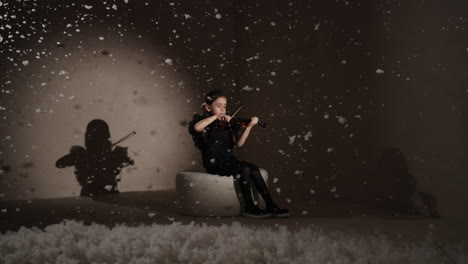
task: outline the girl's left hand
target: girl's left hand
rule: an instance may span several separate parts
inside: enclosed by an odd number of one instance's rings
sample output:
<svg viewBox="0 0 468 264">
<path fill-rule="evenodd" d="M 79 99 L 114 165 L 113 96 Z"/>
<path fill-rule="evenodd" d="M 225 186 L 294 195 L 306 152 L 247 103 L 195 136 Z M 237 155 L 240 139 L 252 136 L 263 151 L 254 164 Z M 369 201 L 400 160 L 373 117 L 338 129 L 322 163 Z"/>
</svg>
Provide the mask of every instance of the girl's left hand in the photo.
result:
<svg viewBox="0 0 468 264">
<path fill-rule="evenodd" d="M 251 118 L 251 122 L 249 124 L 250 127 L 252 127 L 258 124 L 259 120 L 259 118 L 255 116 Z"/>
</svg>

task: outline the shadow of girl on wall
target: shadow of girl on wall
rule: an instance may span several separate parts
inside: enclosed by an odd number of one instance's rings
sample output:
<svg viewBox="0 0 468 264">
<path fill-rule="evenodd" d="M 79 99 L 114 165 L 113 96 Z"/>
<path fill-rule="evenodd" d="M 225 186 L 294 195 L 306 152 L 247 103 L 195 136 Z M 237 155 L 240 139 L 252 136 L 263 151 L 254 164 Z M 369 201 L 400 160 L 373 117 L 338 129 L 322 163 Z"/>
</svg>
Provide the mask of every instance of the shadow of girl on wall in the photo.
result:
<svg viewBox="0 0 468 264">
<path fill-rule="evenodd" d="M 399 212 L 423 215 L 427 217 L 440 217 L 437 208 L 437 201 L 432 195 L 418 190 L 416 180 L 412 174 L 410 174 L 407 160 L 399 148 L 388 148 L 383 151 L 375 174 L 378 192 L 376 198 L 378 207 L 394 210 Z"/>
<path fill-rule="evenodd" d="M 104 121 L 99 119 L 94 119 L 88 123 L 85 135 L 85 148 L 81 146 L 71 146 L 70 153 L 57 160 L 56 165 L 57 168 L 62 168 L 74 166 L 74 171 L 77 180 L 81 187 L 80 196 L 94 196 L 118 193 L 117 183 L 121 180 L 120 172 L 122 168 L 130 165 L 134 165 L 134 161 L 129 157 L 127 147 L 113 146 L 122 141 L 123 139 L 113 144 L 112 143 L 108 124 Z M 132 132 L 124 138 L 124 139 L 136 133 Z"/>
</svg>

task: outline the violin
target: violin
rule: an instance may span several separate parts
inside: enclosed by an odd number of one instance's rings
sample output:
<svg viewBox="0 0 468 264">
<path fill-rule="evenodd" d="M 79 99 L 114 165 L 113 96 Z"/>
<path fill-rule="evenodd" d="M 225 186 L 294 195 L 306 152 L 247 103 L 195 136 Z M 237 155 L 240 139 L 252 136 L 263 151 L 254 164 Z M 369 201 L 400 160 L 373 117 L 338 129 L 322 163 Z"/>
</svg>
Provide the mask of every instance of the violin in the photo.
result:
<svg viewBox="0 0 468 264">
<path fill-rule="evenodd" d="M 251 118 L 231 118 L 231 119 L 229 122 L 225 120 L 219 120 L 217 127 L 219 129 L 223 129 L 230 128 L 235 129 L 240 128 L 244 128 L 251 122 Z M 264 128 L 268 128 L 268 124 L 266 122 L 258 121 L 258 125 L 259 125 Z"/>
<path fill-rule="evenodd" d="M 223 129 L 230 128 L 235 129 L 240 128 L 244 128 L 251 122 L 251 118 L 236 118 L 234 117 L 237 113 L 242 107 L 242 105 L 241 104 L 231 117 L 230 121 L 228 122 L 227 120 L 223 119 L 219 120 L 217 126 L 218 129 Z M 258 121 L 258 125 L 259 125 L 264 128 L 268 128 L 268 124 L 266 122 Z"/>
</svg>

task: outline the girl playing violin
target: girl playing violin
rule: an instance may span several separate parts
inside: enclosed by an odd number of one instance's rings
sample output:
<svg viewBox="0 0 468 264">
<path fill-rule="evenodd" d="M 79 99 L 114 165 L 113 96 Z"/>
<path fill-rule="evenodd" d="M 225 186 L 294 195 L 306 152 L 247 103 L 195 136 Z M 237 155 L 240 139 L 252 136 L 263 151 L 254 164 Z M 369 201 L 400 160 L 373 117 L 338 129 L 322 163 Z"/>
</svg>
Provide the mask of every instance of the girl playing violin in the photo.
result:
<svg viewBox="0 0 468 264">
<path fill-rule="evenodd" d="M 267 186 L 261 175 L 258 167 L 252 163 L 238 160 L 232 151 L 235 146 L 242 147 L 246 141 L 252 128 L 259 123 L 258 117 L 252 117 L 249 123 L 243 128 L 229 125 L 232 116 L 226 115 L 227 99 L 219 89 L 208 93 L 205 98 L 204 107 L 205 115 L 194 115 L 193 119 L 189 124 L 189 131 L 193 138 L 196 147 L 200 149 L 202 153 L 203 165 L 207 172 L 211 174 L 217 174 L 223 176 L 235 176 L 240 182 L 242 196 L 245 202 L 245 206 L 243 209 L 243 216 L 253 218 L 265 218 L 270 216 L 281 217 L 285 217 L 289 216 L 288 210 L 279 208 L 272 199 Z M 266 206 L 265 210 L 259 209 L 254 203 L 251 194 L 251 183 L 253 183 L 266 202 Z"/>
</svg>

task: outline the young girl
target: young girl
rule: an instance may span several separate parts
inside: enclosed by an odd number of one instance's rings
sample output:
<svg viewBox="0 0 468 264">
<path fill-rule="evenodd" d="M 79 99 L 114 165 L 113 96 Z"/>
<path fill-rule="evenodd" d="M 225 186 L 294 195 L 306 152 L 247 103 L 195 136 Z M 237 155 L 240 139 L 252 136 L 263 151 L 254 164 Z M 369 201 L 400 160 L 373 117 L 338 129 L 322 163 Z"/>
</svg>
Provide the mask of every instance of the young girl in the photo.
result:
<svg viewBox="0 0 468 264">
<path fill-rule="evenodd" d="M 243 216 L 253 218 L 265 218 L 270 216 L 281 217 L 285 217 L 289 216 L 288 210 L 279 208 L 273 201 L 266 184 L 263 179 L 257 166 L 248 162 L 237 160 L 232 150 L 235 146 L 242 147 L 246 141 L 251 130 L 259 121 L 257 117 L 252 117 L 251 122 L 247 125 L 243 131 L 224 125 L 231 120 L 230 116 L 226 115 L 227 99 L 219 89 L 208 93 L 206 96 L 204 104 L 205 115 L 194 115 L 193 119 L 189 124 L 189 131 L 195 141 L 195 146 L 201 150 L 204 167 L 208 173 L 226 176 L 235 176 L 240 182 L 242 195 L 245 201 L 245 207 L 243 210 Z M 251 194 L 251 183 L 253 183 L 266 202 L 266 206 L 265 210 L 259 209 L 254 203 Z"/>
</svg>

